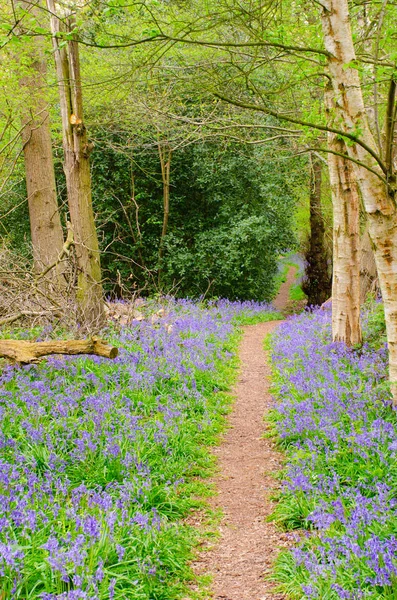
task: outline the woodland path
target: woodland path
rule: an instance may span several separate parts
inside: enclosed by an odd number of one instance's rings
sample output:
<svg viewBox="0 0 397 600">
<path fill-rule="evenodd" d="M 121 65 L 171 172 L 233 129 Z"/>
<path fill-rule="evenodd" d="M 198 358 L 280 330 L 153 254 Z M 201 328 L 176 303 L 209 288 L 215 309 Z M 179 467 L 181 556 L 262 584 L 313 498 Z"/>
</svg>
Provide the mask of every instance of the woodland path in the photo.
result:
<svg viewBox="0 0 397 600">
<path fill-rule="evenodd" d="M 286 309 L 289 303 L 289 294 L 291 286 L 295 283 L 296 278 L 297 268 L 295 267 L 290 267 L 287 274 L 286 281 L 281 284 L 279 291 L 276 297 L 272 303 L 275 308 L 279 311 L 282 311 Z"/>
<path fill-rule="evenodd" d="M 287 536 L 278 530 L 273 523 L 266 522 L 266 518 L 272 511 L 273 505 L 269 497 L 278 485 L 273 475 L 281 468 L 281 456 L 276 450 L 272 441 L 263 437 L 265 427 L 263 417 L 272 403 L 269 388 L 270 369 L 263 346 L 264 337 L 276 328 L 279 320 L 246 327 L 240 349 L 241 371 L 234 393 L 236 398 L 232 414 L 229 419 L 229 428 L 220 447 L 215 450 L 220 472 L 214 481 L 218 494 L 211 502 L 213 509 L 221 509 L 224 515 L 220 527 L 220 541 L 211 549 L 200 554 L 195 566 L 198 573 L 213 575 L 212 596 L 215 600 L 278 600 L 285 597 L 274 592 L 272 584 L 264 578 L 276 556 L 279 548 L 287 546 Z"/>
<path fill-rule="evenodd" d="M 276 328 L 280 321 L 275 321 L 245 327 L 243 339 L 240 348 L 241 371 L 234 392 L 236 399 L 229 420 L 229 428 L 221 445 L 214 452 L 218 459 L 219 475 L 213 480 L 218 493 L 211 503 L 213 509 L 222 509 L 223 517 L 220 527 L 220 540 L 214 547 L 200 554 L 195 564 L 196 573 L 213 575 L 211 597 L 215 600 L 281 600 L 285 595 L 274 592 L 274 586 L 265 579 L 280 549 L 289 545 L 287 535 L 265 520 L 274 508 L 271 497 L 278 485 L 274 475 L 282 467 L 282 457 L 271 440 L 263 438 L 265 426 L 263 418 L 271 406 L 270 383 L 270 368 L 267 355 L 263 347 L 264 338 Z M 280 310 L 284 309 L 288 301 L 290 287 L 294 281 L 296 269 L 291 267 L 286 280 L 273 304 Z"/>
</svg>

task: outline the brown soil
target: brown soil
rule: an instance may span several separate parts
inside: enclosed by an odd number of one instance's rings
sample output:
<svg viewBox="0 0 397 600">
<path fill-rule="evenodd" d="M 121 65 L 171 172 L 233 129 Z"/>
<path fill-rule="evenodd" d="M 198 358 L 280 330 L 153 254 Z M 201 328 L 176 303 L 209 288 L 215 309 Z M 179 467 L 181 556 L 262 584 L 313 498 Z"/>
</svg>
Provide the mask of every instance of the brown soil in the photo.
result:
<svg viewBox="0 0 397 600">
<path fill-rule="evenodd" d="M 302 313 L 307 305 L 307 299 L 297 300 L 291 300 L 289 297 L 289 292 L 291 287 L 295 282 L 297 269 L 294 267 L 290 267 L 287 276 L 286 281 L 280 286 L 279 293 L 273 301 L 273 306 L 284 316 Z"/>
<path fill-rule="evenodd" d="M 288 306 L 290 302 L 289 297 L 289 292 L 291 287 L 295 281 L 297 269 L 296 267 L 290 267 L 288 272 L 287 277 L 285 282 L 281 284 L 279 291 L 276 297 L 273 301 L 273 305 L 277 310 L 281 312 L 285 311 Z"/>
<path fill-rule="evenodd" d="M 269 389 L 270 370 L 263 347 L 263 340 L 280 322 L 270 322 L 246 327 L 240 350 L 241 372 L 235 391 L 236 399 L 233 412 L 230 417 L 230 426 L 220 447 L 215 450 L 219 464 L 220 474 L 214 482 L 219 494 L 212 500 L 213 509 L 222 509 L 224 515 L 220 527 L 220 541 L 215 547 L 201 553 L 195 565 L 196 573 L 213 575 L 212 598 L 219 600 L 278 600 L 285 597 L 275 592 L 272 584 L 265 578 L 280 548 L 288 545 L 288 536 L 266 521 L 274 506 L 270 497 L 278 485 L 274 475 L 281 468 L 282 456 L 276 450 L 272 441 L 263 437 L 264 427 L 263 416 L 272 404 Z"/>
</svg>

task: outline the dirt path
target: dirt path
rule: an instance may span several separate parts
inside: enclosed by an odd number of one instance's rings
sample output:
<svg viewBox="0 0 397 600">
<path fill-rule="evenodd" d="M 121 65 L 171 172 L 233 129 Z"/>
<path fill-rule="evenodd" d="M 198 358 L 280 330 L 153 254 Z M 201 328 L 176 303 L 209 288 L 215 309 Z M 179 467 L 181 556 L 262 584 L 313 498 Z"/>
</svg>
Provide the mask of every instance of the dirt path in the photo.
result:
<svg viewBox="0 0 397 600">
<path fill-rule="evenodd" d="M 276 297 L 272 303 L 275 308 L 279 311 L 283 311 L 288 306 L 289 302 L 289 292 L 291 287 L 295 282 L 296 275 L 297 271 L 297 267 L 290 267 L 288 271 L 287 277 L 285 282 L 281 284 L 279 291 Z"/>
<path fill-rule="evenodd" d="M 219 461 L 220 474 L 214 481 L 219 494 L 212 501 L 213 508 L 221 508 L 224 514 L 220 529 L 221 539 L 214 548 L 201 554 L 196 564 L 197 572 L 213 574 L 213 598 L 217 600 L 274 600 L 284 598 L 272 590 L 272 585 L 263 578 L 277 554 L 279 548 L 286 545 L 286 535 L 277 530 L 273 524 L 265 521 L 273 509 L 269 497 L 277 484 L 271 475 L 281 467 L 281 458 L 271 441 L 263 438 L 264 427 L 263 416 L 270 407 L 269 381 L 270 371 L 263 348 L 264 337 L 276 328 L 278 321 L 246 327 L 240 349 L 241 373 L 235 389 L 236 399 L 233 412 L 230 417 L 230 427 L 221 446 L 215 452 Z"/>
</svg>

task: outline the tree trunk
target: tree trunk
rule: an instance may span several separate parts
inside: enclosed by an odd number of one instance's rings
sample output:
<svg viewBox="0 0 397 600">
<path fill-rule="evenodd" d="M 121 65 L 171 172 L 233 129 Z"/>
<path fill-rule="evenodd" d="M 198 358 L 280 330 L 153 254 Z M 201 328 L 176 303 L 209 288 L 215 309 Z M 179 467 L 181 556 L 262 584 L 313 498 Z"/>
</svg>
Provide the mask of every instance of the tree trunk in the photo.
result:
<svg viewBox="0 0 397 600">
<path fill-rule="evenodd" d="M 21 83 L 28 93 L 28 103 L 24 111 L 22 136 L 31 233 L 33 252 L 34 266 L 37 273 L 41 272 L 49 265 L 55 263 L 63 248 L 63 233 L 58 208 L 49 119 L 45 94 L 46 84 L 46 63 L 40 38 L 38 36 L 30 54 L 29 74 L 22 79 Z M 62 265 L 58 265 L 57 270 L 52 270 L 48 273 L 52 283 L 57 282 L 60 287 L 64 286 L 64 280 L 62 276 Z M 23 2 L 24 9 L 28 9 L 27 3 Z M 37 10 L 36 6 L 31 12 Z"/>
<path fill-rule="evenodd" d="M 370 237 L 368 231 L 368 225 L 367 225 L 361 237 L 361 247 L 360 270 L 360 301 L 362 305 L 369 294 L 375 294 L 378 290 L 379 286 L 374 254 Z"/>
<path fill-rule="evenodd" d="M 80 354 L 92 354 L 112 359 L 117 357 L 118 353 L 118 349 L 105 343 L 104 341 L 96 337 L 94 337 L 89 340 L 76 340 L 33 342 L 18 340 L 0 340 L 0 357 L 8 358 L 16 362 L 27 364 L 36 361 L 41 357 L 48 355 L 57 354 L 75 355 Z"/>
<path fill-rule="evenodd" d="M 66 47 L 60 48 L 59 43 L 60 22 L 56 15 L 54 0 L 47 0 L 47 7 L 51 14 L 51 26 L 59 90 L 63 132 L 64 163 L 70 218 L 74 234 L 76 258 L 78 271 L 77 294 L 80 316 L 80 322 L 91 330 L 97 329 L 103 324 L 104 316 L 99 247 L 92 204 L 90 166 L 89 156 L 92 146 L 88 141 L 87 134 L 83 119 L 83 108 L 78 43 L 74 40 L 69 40 Z M 71 32 L 71 22 L 69 18 L 67 29 Z"/>
<path fill-rule="evenodd" d="M 333 206 L 333 270 L 332 293 L 332 332 L 334 341 L 343 341 L 349 346 L 360 344 L 362 340 L 360 320 L 360 246 L 359 223 L 359 200 L 358 191 L 351 163 L 348 159 L 329 153 L 328 160 Z M 336 148 L 343 153 L 345 144 L 334 136 L 330 136 L 329 144 L 332 148 Z"/>
<path fill-rule="evenodd" d="M 328 132 L 328 146 L 330 151 L 328 155 L 328 164 L 333 206 L 333 267 L 332 290 L 332 333 L 334 341 L 343 341 L 349 346 L 360 344 L 362 340 L 360 313 L 360 221 L 358 188 L 352 163 L 346 156 L 346 144 L 338 135 Z M 334 126 L 338 116 L 338 108 L 335 104 L 334 89 L 328 81 L 325 91 L 326 112 L 329 126 Z"/>
<path fill-rule="evenodd" d="M 159 246 L 159 285 L 162 271 L 162 260 L 164 252 L 164 244 L 168 228 L 170 191 L 170 175 L 172 151 L 167 144 L 163 145 L 159 141 L 158 148 L 161 168 L 163 187 L 163 223 Z"/>
<path fill-rule="evenodd" d="M 331 283 L 328 268 L 327 252 L 325 246 L 324 240 L 325 232 L 321 203 L 322 171 L 322 161 L 312 153 L 310 163 L 310 229 L 309 246 L 305 255 L 305 277 L 302 284 L 302 288 L 308 299 L 308 306 L 318 306 L 322 304 L 330 297 L 331 289 Z"/>
<path fill-rule="evenodd" d="M 392 120 L 388 119 L 388 115 L 393 114 L 395 99 L 395 81 L 391 79 L 388 105 L 386 111 L 386 141 L 383 155 L 386 159 L 382 162 L 379 156 L 381 149 L 377 147 L 368 123 L 358 70 L 354 68 L 355 54 L 350 24 L 347 0 L 328 0 L 324 5 L 322 22 L 326 49 L 330 52 L 328 64 L 341 129 L 360 138 L 361 144 L 351 140 L 346 146 L 347 155 L 354 160 L 353 167 L 362 196 L 368 219 L 369 234 L 373 245 L 380 287 L 384 303 L 389 355 L 389 372 L 394 403 L 397 404 L 397 226 L 396 209 L 394 201 L 395 189 L 395 175 L 393 171 L 392 148 Z"/>
</svg>

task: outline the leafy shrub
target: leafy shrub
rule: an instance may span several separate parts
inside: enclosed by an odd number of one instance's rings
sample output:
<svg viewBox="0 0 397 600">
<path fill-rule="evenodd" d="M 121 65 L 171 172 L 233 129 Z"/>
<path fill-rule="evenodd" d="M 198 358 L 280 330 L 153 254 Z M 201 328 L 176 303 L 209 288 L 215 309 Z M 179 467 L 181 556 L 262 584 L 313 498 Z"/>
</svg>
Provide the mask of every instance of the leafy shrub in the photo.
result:
<svg viewBox="0 0 397 600">
<path fill-rule="evenodd" d="M 135 150 L 133 163 L 126 153 L 113 149 L 124 144 L 122 134 L 99 137 L 93 157 L 93 187 L 95 207 L 100 220 L 99 224 L 102 247 L 107 250 L 103 256 L 102 263 L 109 281 L 108 290 L 112 289 L 119 273 L 121 280 L 149 293 L 156 291 L 171 292 L 181 297 L 198 297 L 202 295 L 243 299 L 270 299 L 274 287 L 273 282 L 276 271 L 276 256 L 282 251 L 295 245 L 292 227 L 294 196 L 290 170 L 296 167 L 278 162 L 270 156 L 266 157 L 256 148 L 207 142 L 186 147 L 174 153 L 171 165 L 170 216 L 163 260 L 159 260 L 159 243 L 162 226 L 163 194 L 157 150 L 145 143 Z M 132 198 L 132 173 L 134 190 L 134 202 Z"/>
</svg>

